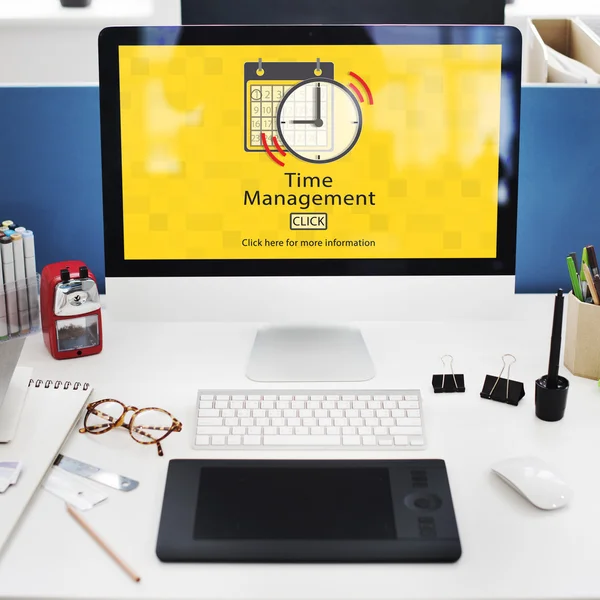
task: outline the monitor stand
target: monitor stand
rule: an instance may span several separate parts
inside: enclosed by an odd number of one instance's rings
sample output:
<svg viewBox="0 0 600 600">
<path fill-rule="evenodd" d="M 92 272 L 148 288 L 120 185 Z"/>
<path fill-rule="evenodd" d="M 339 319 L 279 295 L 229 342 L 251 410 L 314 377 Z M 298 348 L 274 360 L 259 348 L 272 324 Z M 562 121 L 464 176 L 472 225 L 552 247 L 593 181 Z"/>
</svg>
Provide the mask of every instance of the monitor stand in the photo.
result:
<svg viewBox="0 0 600 600">
<path fill-rule="evenodd" d="M 319 327 L 299 326 L 297 327 L 265 327 L 258 330 L 252 350 L 246 374 L 249 379 L 259 382 L 336 382 L 367 381 L 374 377 L 375 369 L 362 335 L 359 329 L 350 327 Z"/>
</svg>

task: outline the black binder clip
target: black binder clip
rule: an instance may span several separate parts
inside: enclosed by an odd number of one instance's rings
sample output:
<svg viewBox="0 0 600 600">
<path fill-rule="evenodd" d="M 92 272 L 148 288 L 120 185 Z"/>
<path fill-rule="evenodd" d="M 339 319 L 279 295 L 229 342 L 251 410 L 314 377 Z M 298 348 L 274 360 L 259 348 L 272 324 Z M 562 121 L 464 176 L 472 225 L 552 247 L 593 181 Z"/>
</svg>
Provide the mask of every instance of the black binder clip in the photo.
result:
<svg viewBox="0 0 600 600">
<path fill-rule="evenodd" d="M 484 382 L 483 388 L 480 394 L 481 398 L 489 399 L 517 406 L 519 402 L 525 395 L 524 386 L 523 382 L 513 381 L 510 380 L 510 366 L 517 360 L 512 354 L 506 354 L 502 356 L 503 363 L 503 367 L 498 377 L 487 375 Z M 507 378 L 502 378 L 502 374 L 507 368 Z M 509 363 L 506 358 L 513 358 Z"/>
<path fill-rule="evenodd" d="M 452 367 L 453 359 L 452 355 L 444 355 L 441 359 L 444 366 L 444 374 L 434 374 L 432 378 L 432 385 L 435 393 L 444 393 L 465 392 L 464 375 L 460 374 L 455 375 Z M 449 359 L 449 367 L 450 373 L 447 378 L 446 370 L 448 370 L 444 359 Z"/>
</svg>

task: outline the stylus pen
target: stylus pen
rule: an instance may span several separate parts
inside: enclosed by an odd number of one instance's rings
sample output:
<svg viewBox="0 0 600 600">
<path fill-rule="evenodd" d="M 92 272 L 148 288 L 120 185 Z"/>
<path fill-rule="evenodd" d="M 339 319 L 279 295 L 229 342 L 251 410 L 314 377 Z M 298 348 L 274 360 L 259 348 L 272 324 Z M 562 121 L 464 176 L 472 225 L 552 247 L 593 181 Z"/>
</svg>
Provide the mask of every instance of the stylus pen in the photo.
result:
<svg viewBox="0 0 600 600">
<path fill-rule="evenodd" d="M 547 381 L 547 389 L 558 389 L 558 377 L 559 363 L 561 344 L 561 339 L 563 312 L 564 298 L 562 289 L 558 289 L 555 299 L 550 352 Z"/>
<path fill-rule="evenodd" d="M 35 246 L 34 235 L 32 231 L 28 230 L 23 232 L 23 238 L 25 265 L 26 276 L 31 328 L 35 329 L 39 328 L 40 321 L 38 293 L 37 276 L 35 254 Z"/>
<path fill-rule="evenodd" d="M 19 328 L 18 308 L 15 283 L 14 256 L 12 242 L 10 237 L 6 236 L 0 239 L 0 249 L 2 256 L 2 264 L 6 297 L 7 318 L 9 334 L 19 334 Z"/>
<path fill-rule="evenodd" d="M 20 329 L 21 333 L 27 333 L 30 329 L 29 304 L 25 268 L 25 260 L 22 234 L 16 233 L 11 236 L 13 243 L 14 262 L 19 318 Z"/>
</svg>

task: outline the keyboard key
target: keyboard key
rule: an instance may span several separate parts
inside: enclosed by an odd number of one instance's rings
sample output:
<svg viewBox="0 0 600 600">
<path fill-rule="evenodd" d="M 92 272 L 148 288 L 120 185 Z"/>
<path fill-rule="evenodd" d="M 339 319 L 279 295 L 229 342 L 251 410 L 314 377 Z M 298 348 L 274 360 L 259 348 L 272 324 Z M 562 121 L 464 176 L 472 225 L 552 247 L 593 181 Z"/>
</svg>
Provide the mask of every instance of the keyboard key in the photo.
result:
<svg viewBox="0 0 600 600">
<path fill-rule="evenodd" d="M 318 425 L 318 422 L 316 418 L 313 417 L 309 418 L 302 419 L 302 424 L 305 426 L 310 427 Z"/>
<path fill-rule="evenodd" d="M 405 427 L 402 426 L 398 427 L 390 427 L 390 435 L 409 435 L 418 436 L 422 435 L 422 427 Z"/>
<path fill-rule="evenodd" d="M 366 418 L 365 421 L 365 425 L 374 427 L 379 425 L 379 419 L 375 418 Z"/>
<path fill-rule="evenodd" d="M 207 435 L 198 435 L 200 436 L 196 436 L 195 443 L 196 445 L 200 446 L 205 445 L 209 445 L 210 443 L 210 437 Z"/>
<path fill-rule="evenodd" d="M 359 417 L 359 411 L 355 409 L 349 409 L 347 410 L 346 411 L 346 417 L 351 418 Z"/>
<path fill-rule="evenodd" d="M 309 396 L 307 395 L 294 395 L 294 399 L 297 401 L 304 402 L 309 400 Z"/>
<path fill-rule="evenodd" d="M 243 409 L 238 409 L 236 414 L 237 414 L 238 417 L 245 417 L 243 418 L 251 417 L 252 413 L 253 412 L 249 409 L 241 408 Z"/>
<path fill-rule="evenodd" d="M 348 425 L 348 419 L 343 417 L 339 417 L 341 418 L 335 418 L 334 421 L 334 425 L 340 427 Z"/>
<path fill-rule="evenodd" d="M 359 427 L 358 430 L 358 434 L 363 435 L 372 435 L 373 431 L 372 432 L 372 427 Z"/>
<path fill-rule="evenodd" d="M 287 427 L 280 427 L 278 433 L 282 435 L 293 435 L 293 427 L 285 426 Z M 273 428 L 276 429 L 278 428 Z"/>
<path fill-rule="evenodd" d="M 245 427 L 241 427 L 237 426 L 239 427 L 233 427 L 232 430 L 232 434 L 237 435 L 243 435 L 246 433 L 246 429 Z"/>
<path fill-rule="evenodd" d="M 315 427 L 311 427 L 310 432 L 311 435 L 324 435 L 325 433 L 325 429 L 324 427 L 316 426 Z"/>
<path fill-rule="evenodd" d="M 325 400 L 325 396 L 320 394 L 313 395 L 311 394 L 309 398 L 312 400 L 320 402 L 324 400 Z M 336 399 L 337 399 L 337 397 L 333 398 Z"/>
<path fill-rule="evenodd" d="M 227 444 L 230 445 L 241 445 L 241 436 L 237 435 L 229 435 L 227 439 Z"/>
<path fill-rule="evenodd" d="M 357 399 L 357 398 L 355 395 L 343 394 L 341 398 L 343 402 L 344 401 L 353 401 Z"/>
<path fill-rule="evenodd" d="M 377 394 L 373 396 L 373 400 L 380 401 L 385 401 L 389 398 L 385 395 Z"/>
<path fill-rule="evenodd" d="M 326 434 L 329 435 L 340 435 L 341 432 L 341 428 L 339 427 L 331 426 L 326 428 Z"/>
<path fill-rule="evenodd" d="M 348 427 L 343 427 L 342 430 L 343 435 L 355 435 L 356 433 L 356 429 L 355 427 L 347 426 Z"/>
<path fill-rule="evenodd" d="M 381 425 L 384 426 L 392 426 L 396 425 L 395 419 L 391 418 L 384 418 L 380 420 Z"/>
<path fill-rule="evenodd" d="M 290 436 L 278 435 L 276 436 L 269 436 L 264 438 L 264 442 L 265 446 L 277 445 L 302 446 L 340 446 L 340 436 L 334 436 L 320 435 L 318 436 L 312 435 Z"/>
<path fill-rule="evenodd" d="M 322 418 L 318 419 L 318 425 L 322 427 L 328 427 L 333 425 L 333 420 L 330 418 Z"/>
<path fill-rule="evenodd" d="M 265 417 L 261 417 L 256 419 L 255 420 L 256 425 L 259 426 L 263 427 L 268 426 L 272 423 L 269 422 L 271 421 L 270 419 Z"/>
<path fill-rule="evenodd" d="M 236 401 L 242 401 L 242 402 L 246 400 L 246 395 L 242 395 L 238 394 L 237 395 L 233 395 L 231 396 L 231 400 Z M 217 396 L 217 400 L 222 399 L 229 399 L 229 398 L 228 394 L 227 396 Z"/>
<path fill-rule="evenodd" d="M 213 402 L 211 399 L 210 401 L 206 400 L 200 400 L 198 404 L 199 409 L 209 409 L 213 408 Z"/>
<path fill-rule="evenodd" d="M 406 411 L 407 415 L 407 417 L 420 417 L 420 410 L 416 409 L 410 409 Z"/>
<path fill-rule="evenodd" d="M 325 396 L 325 399 L 329 401 L 338 401 L 339 399 L 339 395 L 333 395 L 329 394 Z"/>
<path fill-rule="evenodd" d="M 291 401 L 279 401 L 275 403 L 275 408 L 278 409 L 282 410 L 285 409 L 289 409 L 291 406 Z"/>
<path fill-rule="evenodd" d="M 376 436 L 387 435 L 388 433 L 388 429 L 387 427 L 383 427 L 379 426 L 381 427 L 375 427 L 373 431 Z"/>
<path fill-rule="evenodd" d="M 382 405 L 381 401 L 377 401 L 373 400 L 374 401 L 369 401 L 367 404 L 369 409 L 380 409 Z"/>
<path fill-rule="evenodd" d="M 418 403 L 418 399 L 419 399 L 417 395 L 405 395 L 404 398 L 405 400 L 410 401 L 417 401 Z"/>
<path fill-rule="evenodd" d="M 400 426 L 414 426 L 418 427 L 421 426 L 421 419 L 419 418 L 402 418 L 396 420 L 396 424 Z"/>
<path fill-rule="evenodd" d="M 220 410 L 216 409 L 199 409 L 198 412 L 198 417 L 216 417 L 220 416 Z"/>
<path fill-rule="evenodd" d="M 235 411 L 234 409 L 223 409 L 221 412 L 221 416 L 224 417 L 234 417 L 236 416 Z"/>
<path fill-rule="evenodd" d="M 229 402 L 227 401 L 216 401 L 215 404 L 215 408 L 220 409 L 227 409 L 229 404 Z"/>
<path fill-rule="evenodd" d="M 363 445 L 368 446 L 372 446 L 376 445 L 376 437 L 372 436 L 366 436 L 362 438 L 362 441 Z"/>
<path fill-rule="evenodd" d="M 364 425 L 364 421 L 362 418 L 358 417 L 357 418 L 353 418 L 349 419 L 349 425 L 352 426 L 357 427 L 361 427 Z"/>
<path fill-rule="evenodd" d="M 378 440 L 378 444 L 381 446 L 393 446 L 394 442 L 393 438 L 389 437 L 380 437 Z"/>
<path fill-rule="evenodd" d="M 377 417 L 381 418 L 390 417 L 391 415 L 390 411 L 386 409 L 378 409 L 376 412 Z"/>
<path fill-rule="evenodd" d="M 197 421 L 197 425 L 200 426 L 216 426 L 223 425 L 223 419 L 220 417 L 209 417 L 207 418 L 199 418 Z"/>
<path fill-rule="evenodd" d="M 240 419 L 240 425 L 247 427 L 250 426 L 254 426 L 255 422 L 253 418 L 249 417 L 244 418 Z"/>
<path fill-rule="evenodd" d="M 231 417 L 233 418 L 228 418 L 224 420 L 224 425 L 231 427 L 240 425 L 239 424 L 239 419 L 235 417 Z"/>
<path fill-rule="evenodd" d="M 250 435 L 261 435 L 262 433 L 262 427 L 254 426 L 252 427 L 248 427 L 247 433 Z"/>
<path fill-rule="evenodd" d="M 240 409 L 244 407 L 244 402 L 242 401 L 231 401 L 230 406 L 231 408 L 236 409 Z"/>
<path fill-rule="evenodd" d="M 339 418 L 343 417 L 343 411 L 338 409 L 332 409 L 334 410 L 330 410 L 329 413 L 330 417 L 335 418 Z"/>
<path fill-rule="evenodd" d="M 214 395 L 212 394 L 201 394 L 200 397 L 200 401 L 208 401 L 212 402 L 214 399 Z"/>
<path fill-rule="evenodd" d="M 275 408 L 275 403 L 274 401 L 266 400 L 267 396 L 265 396 L 265 400 L 263 402 L 262 401 L 261 408 L 266 409 L 271 409 Z"/>
<path fill-rule="evenodd" d="M 328 417 L 328 411 L 323 409 L 319 409 L 314 411 L 314 416 L 318 418 Z"/>
<path fill-rule="evenodd" d="M 212 435 L 212 444 L 216 446 L 219 445 L 225 445 L 226 440 L 225 436 L 216 435 Z"/>
<path fill-rule="evenodd" d="M 351 405 L 351 402 L 347 401 L 340 401 L 338 402 L 337 403 L 337 408 L 339 409 L 346 410 L 350 409 Z"/>
<path fill-rule="evenodd" d="M 357 397 L 358 401 L 371 401 L 372 399 L 371 395 L 358 395 Z"/>
<path fill-rule="evenodd" d="M 270 409 L 268 412 L 268 416 L 271 418 L 275 417 L 277 418 L 282 416 L 282 411 L 279 409 Z"/>
<path fill-rule="evenodd" d="M 375 416 L 375 411 L 371 409 L 362 409 L 360 412 L 360 416 L 364 418 L 370 418 Z"/>
<path fill-rule="evenodd" d="M 252 401 L 248 400 L 245 407 L 248 409 L 257 409 L 261 406 L 260 405 L 258 401 Z"/>
<path fill-rule="evenodd" d="M 255 435 L 245 435 L 243 438 L 243 444 L 246 445 L 260 445 L 261 443 L 261 436 Z M 270 438 L 265 438 L 268 439 L 272 439 Z"/>
<path fill-rule="evenodd" d="M 394 440 L 395 445 L 404 446 L 408 445 L 409 441 L 407 436 L 396 436 L 395 435 Z"/>
<path fill-rule="evenodd" d="M 229 401 L 230 399 L 230 398 L 229 394 L 219 394 L 216 396 L 216 400 L 219 401 L 224 401 L 222 400 Z M 245 399 L 245 396 L 241 396 L 242 399 Z"/>
<path fill-rule="evenodd" d="M 391 411 L 391 413 L 392 417 L 397 418 L 402 418 L 406 416 L 406 411 L 402 409 L 395 409 Z"/>
<path fill-rule="evenodd" d="M 409 409 L 418 409 L 419 407 L 419 402 L 417 401 L 406 401 L 404 402 L 399 402 L 398 404 L 398 408 Z"/>
<path fill-rule="evenodd" d="M 299 410 L 299 417 L 304 418 L 312 417 L 313 415 L 313 411 L 308 409 L 301 409 L 303 410 Z"/>
<path fill-rule="evenodd" d="M 292 402 L 291 403 L 291 409 L 297 410 L 300 409 L 305 409 L 306 405 L 306 403 L 302 401 L 294 401 Z"/>
<path fill-rule="evenodd" d="M 263 418 L 267 416 L 267 411 L 263 409 L 253 409 L 250 415 L 254 418 Z"/>
<path fill-rule="evenodd" d="M 271 426 L 269 426 L 263 428 L 263 434 L 266 435 L 273 435 L 277 434 L 279 428 Z M 248 432 L 249 434 L 253 433 L 253 432 L 249 430 L 254 428 L 249 428 Z"/>
<path fill-rule="evenodd" d="M 248 395 L 247 398 L 247 400 L 252 401 L 259 401 L 259 403 L 262 399 L 262 396 L 260 395 Z"/>
<path fill-rule="evenodd" d="M 280 395 L 279 398 L 280 401 L 290 401 L 294 400 L 294 396 L 292 395 Z"/>
<path fill-rule="evenodd" d="M 306 402 L 306 408 L 311 410 L 320 409 L 321 407 L 321 402 L 317 401 L 311 401 L 313 400 Z"/>
<path fill-rule="evenodd" d="M 286 424 L 285 419 L 283 418 L 275 418 L 271 419 L 271 425 L 277 427 L 285 426 Z"/>
<path fill-rule="evenodd" d="M 386 409 L 395 409 L 396 407 L 396 402 L 392 401 L 384 401 L 383 404 L 383 408 Z"/>
<path fill-rule="evenodd" d="M 295 430 L 295 434 L 298 435 L 308 435 L 309 433 L 309 428 L 304 426 L 300 426 L 302 427 L 296 427 Z"/>
<path fill-rule="evenodd" d="M 401 395 L 390 395 L 389 398 L 389 400 L 393 401 L 397 401 L 397 402 L 405 400 L 403 399 L 405 398 Z"/>
<path fill-rule="evenodd" d="M 336 403 L 332 401 L 326 401 L 322 403 L 322 408 L 327 410 L 336 409 Z"/>
<path fill-rule="evenodd" d="M 208 435 L 226 435 L 230 433 L 230 428 L 225 426 L 215 427 L 197 427 L 197 436 Z"/>
<path fill-rule="evenodd" d="M 361 440 L 360 436 L 353 436 L 346 435 L 342 436 L 342 441 L 343 445 L 361 446 Z"/>
<path fill-rule="evenodd" d="M 352 404 L 352 408 L 355 409 L 366 409 L 367 403 L 364 401 L 354 401 Z"/>
<path fill-rule="evenodd" d="M 302 422 L 303 421 L 299 418 L 289 418 L 291 419 L 287 419 L 287 425 L 291 427 L 301 426 Z"/>
<path fill-rule="evenodd" d="M 413 446 L 422 446 L 424 445 L 424 441 L 423 438 L 420 437 L 410 438 L 410 445 Z"/>
<path fill-rule="evenodd" d="M 293 409 L 285 409 L 283 412 L 283 416 L 287 418 L 293 418 L 297 417 L 297 411 Z"/>
<path fill-rule="evenodd" d="M 264 395 L 263 398 L 263 402 L 266 401 L 275 401 L 277 400 L 277 396 L 275 395 Z"/>
</svg>

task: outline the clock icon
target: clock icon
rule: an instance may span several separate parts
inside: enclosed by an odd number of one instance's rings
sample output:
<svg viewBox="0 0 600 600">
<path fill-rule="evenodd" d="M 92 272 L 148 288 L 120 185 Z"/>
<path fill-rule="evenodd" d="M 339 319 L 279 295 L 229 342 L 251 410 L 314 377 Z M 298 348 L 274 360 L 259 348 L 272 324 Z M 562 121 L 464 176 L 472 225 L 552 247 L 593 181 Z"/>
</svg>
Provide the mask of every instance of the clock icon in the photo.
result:
<svg viewBox="0 0 600 600">
<path fill-rule="evenodd" d="M 302 160 L 313 163 L 327 163 L 337 160 L 347 154 L 354 146 L 358 140 L 362 129 L 362 113 L 358 102 L 347 87 L 334 80 L 319 77 L 302 81 L 288 91 L 279 104 L 277 115 L 277 127 L 279 138 L 291 154 Z"/>
</svg>

